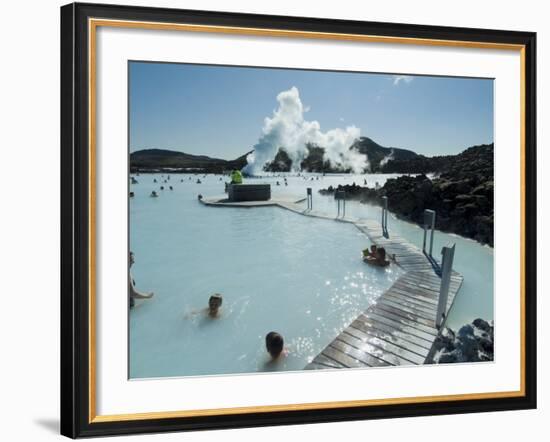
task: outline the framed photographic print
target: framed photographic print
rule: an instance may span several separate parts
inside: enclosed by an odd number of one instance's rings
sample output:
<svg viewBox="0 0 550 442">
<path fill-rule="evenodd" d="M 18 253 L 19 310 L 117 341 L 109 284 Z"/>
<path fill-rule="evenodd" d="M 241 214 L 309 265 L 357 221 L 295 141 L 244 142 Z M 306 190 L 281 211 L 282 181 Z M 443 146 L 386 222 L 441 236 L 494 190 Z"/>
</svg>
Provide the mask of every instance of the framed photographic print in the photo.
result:
<svg viewBox="0 0 550 442">
<path fill-rule="evenodd" d="M 305 423 L 534 408 L 536 404 L 536 245 L 535 33 L 89 4 L 71 4 L 61 8 L 61 434 L 74 437 Z"/>
</svg>

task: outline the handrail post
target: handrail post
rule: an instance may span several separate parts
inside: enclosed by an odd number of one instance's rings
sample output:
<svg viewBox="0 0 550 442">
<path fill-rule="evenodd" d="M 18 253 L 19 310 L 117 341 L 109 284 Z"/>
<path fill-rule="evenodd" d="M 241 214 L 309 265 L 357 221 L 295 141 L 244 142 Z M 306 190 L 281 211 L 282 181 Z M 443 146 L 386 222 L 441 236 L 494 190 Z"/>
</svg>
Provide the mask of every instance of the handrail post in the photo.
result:
<svg viewBox="0 0 550 442">
<path fill-rule="evenodd" d="M 434 232 L 435 228 L 435 224 L 436 212 L 432 210 L 433 214 L 431 221 L 431 228 L 430 245 L 429 256 L 432 257 L 433 246 Z"/>
<path fill-rule="evenodd" d="M 382 199 L 382 221 L 381 221 L 383 233 L 387 232 L 387 224 L 388 204 L 388 196 L 384 196 L 380 199 Z"/>
<path fill-rule="evenodd" d="M 441 283 L 440 287 L 437 312 L 435 320 L 436 329 L 439 329 L 446 320 L 448 296 L 450 285 L 455 249 L 456 244 L 454 242 L 452 246 L 449 244 L 443 247 L 441 252 L 442 254 L 442 268 Z"/>
<path fill-rule="evenodd" d="M 424 254 L 426 254 L 426 249 L 427 229 L 429 228 L 431 229 L 430 238 L 429 256 L 432 256 L 433 247 L 433 243 L 435 223 L 436 211 L 429 209 L 424 209 L 424 221 L 423 226 L 424 232 L 423 245 L 422 249 Z"/>
<path fill-rule="evenodd" d="M 346 202 L 346 192 L 344 191 L 342 191 L 343 208 L 343 213 L 342 218 L 345 218 Z"/>
<path fill-rule="evenodd" d="M 308 187 L 307 190 L 307 208 L 308 210 L 312 210 L 312 188 Z"/>
<path fill-rule="evenodd" d="M 345 215 L 345 204 L 346 194 L 344 190 L 339 190 L 335 191 L 335 198 L 337 201 L 337 210 L 338 208 L 337 214 L 337 218 L 339 218 L 342 210 L 342 216 L 344 219 Z"/>
</svg>

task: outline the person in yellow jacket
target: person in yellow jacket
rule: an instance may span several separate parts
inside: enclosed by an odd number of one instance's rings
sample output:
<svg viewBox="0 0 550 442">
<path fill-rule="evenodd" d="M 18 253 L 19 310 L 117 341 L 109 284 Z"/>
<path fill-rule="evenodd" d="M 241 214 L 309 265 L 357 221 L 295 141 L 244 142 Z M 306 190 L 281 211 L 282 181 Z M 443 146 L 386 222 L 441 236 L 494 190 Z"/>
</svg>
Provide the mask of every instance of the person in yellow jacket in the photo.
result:
<svg viewBox="0 0 550 442">
<path fill-rule="evenodd" d="M 233 171 L 231 174 L 231 184 L 242 184 L 242 175 L 240 171 L 238 170 L 233 170 Z"/>
</svg>

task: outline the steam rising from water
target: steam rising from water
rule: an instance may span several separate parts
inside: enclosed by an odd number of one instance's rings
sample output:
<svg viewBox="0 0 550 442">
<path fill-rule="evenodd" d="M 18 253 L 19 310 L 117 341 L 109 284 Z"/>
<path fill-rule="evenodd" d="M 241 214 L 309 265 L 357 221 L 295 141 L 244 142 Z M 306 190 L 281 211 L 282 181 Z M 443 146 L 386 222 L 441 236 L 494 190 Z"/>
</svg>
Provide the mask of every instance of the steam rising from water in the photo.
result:
<svg viewBox="0 0 550 442">
<path fill-rule="evenodd" d="M 292 171 L 299 171 L 301 162 L 308 155 L 307 143 L 325 148 L 324 160 L 328 160 L 333 167 L 340 167 L 344 169 L 350 169 L 355 173 L 362 173 L 368 166 L 367 156 L 349 148 L 355 140 L 360 137 L 360 129 L 352 125 L 343 129 L 337 128 L 322 132 L 318 121 L 308 121 L 304 119 L 304 114 L 308 109 L 304 108 L 297 88 L 293 87 L 288 90 L 280 92 L 277 96 L 278 106 L 271 118 L 266 117 L 264 121 L 263 134 L 254 148 L 254 152 L 248 155 L 247 160 L 248 164 L 243 170 L 246 174 L 255 175 L 261 173 L 266 163 L 272 161 L 280 148 L 283 147 L 292 161 Z"/>
<path fill-rule="evenodd" d="M 380 166 L 384 166 L 386 164 L 390 161 L 394 160 L 394 151 L 395 150 L 391 149 L 390 153 L 383 158 L 380 162 Z"/>
</svg>

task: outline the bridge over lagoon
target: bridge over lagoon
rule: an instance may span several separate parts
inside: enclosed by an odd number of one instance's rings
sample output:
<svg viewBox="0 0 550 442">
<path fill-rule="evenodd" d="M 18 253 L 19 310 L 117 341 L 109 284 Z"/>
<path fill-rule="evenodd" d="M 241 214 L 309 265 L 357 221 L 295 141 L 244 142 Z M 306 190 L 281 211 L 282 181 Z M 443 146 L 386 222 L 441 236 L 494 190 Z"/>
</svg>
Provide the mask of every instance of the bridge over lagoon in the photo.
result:
<svg viewBox="0 0 550 442">
<path fill-rule="evenodd" d="M 349 217 L 345 213 L 345 194 L 337 192 L 338 208 L 336 217 L 313 210 L 312 191 L 308 189 L 307 198 L 278 197 L 262 201 L 230 201 L 227 196 L 213 197 L 199 197 L 200 202 L 208 206 L 249 208 L 271 206 L 281 207 L 301 215 L 332 220 L 354 224 L 374 244 L 385 249 L 387 254 L 406 272 L 366 310 L 346 327 L 307 365 L 304 369 L 326 369 L 412 365 L 430 363 L 434 355 L 434 343 L 460 289 L 464 276 L 452 270 L 454 245 L 445 246 L 442 251 L 443 258 L 441 263 L 432 257 L 433 232 L 436 214 L 428 209 L 425 213 L 424 246 L 422 250 L 401 237 L 389 234 L 387 227 L 387 199 L 383 200 L 381 221 Z M 302 205 L 307 199 L 307 209 Z M 427 237 L 431 229 L 431 238 Z"/>
</svg>

